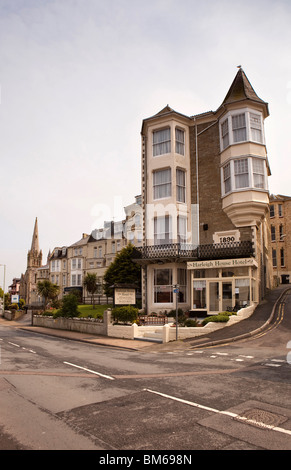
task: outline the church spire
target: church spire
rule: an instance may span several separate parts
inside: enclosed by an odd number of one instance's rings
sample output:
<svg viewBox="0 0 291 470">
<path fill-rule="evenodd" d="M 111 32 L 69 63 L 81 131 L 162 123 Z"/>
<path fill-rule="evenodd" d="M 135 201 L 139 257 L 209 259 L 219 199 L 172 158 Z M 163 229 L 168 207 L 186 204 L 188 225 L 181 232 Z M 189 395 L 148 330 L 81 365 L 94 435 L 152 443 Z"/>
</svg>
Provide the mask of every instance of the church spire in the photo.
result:
<svg viewBox="0 0 291 470">
<path fill-rule="evenodd" d="M 32 240 L 31 249 L 32 253 L 33 252 L 39 253 L 39 245 L 38 228 L 38 224 L 37 217 L 36 217 L 34 229 Z"/>
</svg>

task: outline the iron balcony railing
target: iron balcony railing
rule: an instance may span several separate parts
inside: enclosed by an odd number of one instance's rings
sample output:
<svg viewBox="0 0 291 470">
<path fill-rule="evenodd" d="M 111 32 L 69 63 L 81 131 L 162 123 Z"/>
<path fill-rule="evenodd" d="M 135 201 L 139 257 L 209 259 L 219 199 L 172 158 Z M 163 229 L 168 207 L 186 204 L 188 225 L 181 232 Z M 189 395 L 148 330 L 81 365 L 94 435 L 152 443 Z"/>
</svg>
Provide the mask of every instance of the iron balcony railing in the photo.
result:
<svg viewBox="0 0 291 470">
<path fill-rule="evenodd" d="M 254 251 L 252 241 L 242 241 L 240 242 L 233 242 L 217 244 L 211 244 L 195 246 L 194 245 L 179 243 L 155 245 L 144 246 L 135 248 L 135 254 L 134 259 L 148 261 L 171 259 L 192 260 L 222 259 L 237 258 L 242 258 L 254 256 Z"/>
</svg>

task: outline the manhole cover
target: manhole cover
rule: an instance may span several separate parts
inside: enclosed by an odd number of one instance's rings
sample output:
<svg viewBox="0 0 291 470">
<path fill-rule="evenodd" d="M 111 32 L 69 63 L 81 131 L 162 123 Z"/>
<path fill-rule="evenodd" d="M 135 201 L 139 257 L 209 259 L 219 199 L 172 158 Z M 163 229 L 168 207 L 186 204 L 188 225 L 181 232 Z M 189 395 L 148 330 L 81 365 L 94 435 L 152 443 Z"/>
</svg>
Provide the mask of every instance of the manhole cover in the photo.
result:
<svg viewBox="0 0 291 470">
<path fill-rule="evenodd" d="M 245 422 L 254 426 L 261 428 L 271 428 L 276 427 L 289 419 L 284 416 L 275 414 L 265 410 L 259 409 L 252 409 L 244 412 L 239 416 L 234 419 Z"/>
</svg>

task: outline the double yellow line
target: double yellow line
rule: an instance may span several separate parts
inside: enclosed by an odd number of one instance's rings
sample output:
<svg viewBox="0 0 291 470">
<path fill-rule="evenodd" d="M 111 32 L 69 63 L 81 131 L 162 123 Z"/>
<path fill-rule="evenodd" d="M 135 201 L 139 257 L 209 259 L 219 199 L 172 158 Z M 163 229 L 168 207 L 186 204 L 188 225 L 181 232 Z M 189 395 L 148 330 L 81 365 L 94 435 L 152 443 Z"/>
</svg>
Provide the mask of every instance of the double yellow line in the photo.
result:
<svg viewBox="0 0 291 470">
<path fill-rule="evenodd" d="M 286 298 L 291 292 L 291 291 L 287 291 L 282 297 L 282 298 L 277 306 L 276 311 L 277 309 L 277 314 L 273 323 L 270 323 L 268 327 L 263 331 L 251 337 L 251 339 L 255 339 L 263 336 L 267 334 L 274 329 L 278 327 L 283 320 L 284 319 L 285 309 Z"/>
</svg>

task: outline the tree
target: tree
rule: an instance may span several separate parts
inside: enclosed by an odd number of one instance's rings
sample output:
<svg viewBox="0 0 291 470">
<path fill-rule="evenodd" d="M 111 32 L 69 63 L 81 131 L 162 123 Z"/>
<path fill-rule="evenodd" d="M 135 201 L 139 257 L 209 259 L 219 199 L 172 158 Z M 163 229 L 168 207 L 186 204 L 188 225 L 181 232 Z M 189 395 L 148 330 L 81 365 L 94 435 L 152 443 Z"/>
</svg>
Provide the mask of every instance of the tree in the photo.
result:
<svg viewBox="0 0 291 470">
<path fill-rule="evenodd" d="M 98 288 L 97 283 L 97 274 L 93 273 L 87 273 L 86 277 L 84 279 L 83 284 L 86 289 L 91 296 L 91 303 L 93 306 L 93 308 L 95 308 L 94 299 L 94 295 L 97 291 Z"/>
<path fill-rule="evenodd" d="M 104 291 L 107 296 L 113 296 L 113 291 L 112 286 L 115 284 L 132 284 L 136 285 L 139 290 L 141 286 L 141 266 L 133 261 L 135 254 L 135 247 L 131 244 L 129 244 L 119 252 L 116 256 L 114 260 L 107 269 L 104 275 Z"/>
<path fill-rule="evenodd" d="M 39 281 L 37 284 L 37 288 L 38 294 L 44 298 L 44 309 L 45 311 L 47 307 L 50 300 L 53 300 L 58 296 L 60 288 L 55 284 L 51 283 L 48 279 L 43 281 Z"/>
<path fill-rule="evenodd" d="M 67 317 L 69 318 L 78 317 L 79 313 L 80 313 L 78 309 L 78 298 L 73 294 L 68 294 L 63 297 L 62 301 L 62 305 L 61 309 L 57 311 L 56 316 L 57 317 L 61 316 L 62 317 Z"/>
</svg>

